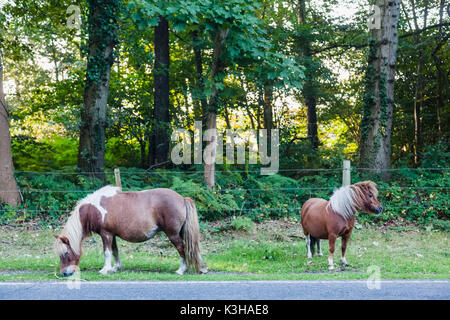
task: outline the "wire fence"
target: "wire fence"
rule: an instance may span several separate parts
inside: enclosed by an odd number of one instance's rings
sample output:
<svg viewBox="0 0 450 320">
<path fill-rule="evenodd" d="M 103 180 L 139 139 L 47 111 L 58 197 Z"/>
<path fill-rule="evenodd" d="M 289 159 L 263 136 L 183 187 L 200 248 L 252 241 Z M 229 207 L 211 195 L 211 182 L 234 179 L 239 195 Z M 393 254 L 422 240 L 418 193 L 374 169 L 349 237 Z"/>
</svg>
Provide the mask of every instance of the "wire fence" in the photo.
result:
<svg viewBox="0 0 450 320">
<path fill-rule="evenodd" d="M 298 197 L 300 193 L 303 199 L 315 196 L 318 191 L 322 196 L 327 191 L 329 195 L 340 186 L 339 175 L 345 170 L 342 166 L 338 168 L 294 168 L 277 170 L 281 175 L 285 174 L 300 173 L 314 176 L 332 173 L 334 180 L 333 185 L 320 186 L 308 185 L 287 187 L 281 186 L 266 188 L 244 188 L 239 186 L 227 187 L 219 186 L 211 190 L 207 188 L 202 189 L 180 188 L 172 188 L 175 192 L 191 194 L 195 193 L 200 194 L 204 193 L 221 194 L 238 194 L 243 197 L 273 192 L 287 193 L 293 197 Z M 260 204 L 254 204 L 248 203 L 249 207 L 242 207 L 200 208 L 197 210 L 206 214 L 218 212 L 240 213 L 245 212 L 274 212 L 278 211 L 291 212 L 300 212 L 301 208 L 300 200 L 287 203 L 279 203 L 275 206 L 265 207 Z M 81 190 L 75 189 L 40 189 L 21 185 L 20 192 L 22 196 L 41 194 L 76 194 L 69 201 L 79 200 L 85 195 L 96 191 L 96 189 Z M 204 170 L 190 170 L 182 171 L 160 170 L 149 171 L 145 170 L 124 170 L 120 173 L 124 178 L 132 176 L 145 177 L 180 175 L 193 176 L 203 174 Z M 409 190 L 417 192 L 422 191 L 448 193 L 450 185 L 428 185 L 423 185 L 379 185 L 378 189 L 383 192 Z M 66 214 L 70 213 L 70 209 L 49 209 L 49 204 L 33 203 L 33 207 L 13 208 L 0 208 L 0 213 L 15 211 L 16 212 L 41 213 L 39 214 L 52 213 Z M 19 170 L 14 172 L 19 182 L 25 177 L 36 176 L 59 176 L 63 177 L 70 176 L 83 176 L 96 174 L 92 172 L 76 172 L 50 171 L 40 172 Z M 425 173 L 426 172 L 449 173 L 450 168 L 405 168 L 388 169 L 380 171 Z M 230 175 L 237 174 L 259 174 L 261 170 L 217 170 L 216 174 Z M 395 210 L 405 210 L 424 206 L 420 204 L 396 205 L 392 202 L 389 208 Z M 363 172 L 381 172 L 377 169 L 350 167 L 351 174 Z M 114 176 L 114 171 L 100 172 L 108 176 Z M 0 193 L 17 192 L 16 190 L 0 190 Z M 124 187 L 124 191 L 135 189 Z M 434 207 L 432 202 L 429 207 Z"/>
</svg>

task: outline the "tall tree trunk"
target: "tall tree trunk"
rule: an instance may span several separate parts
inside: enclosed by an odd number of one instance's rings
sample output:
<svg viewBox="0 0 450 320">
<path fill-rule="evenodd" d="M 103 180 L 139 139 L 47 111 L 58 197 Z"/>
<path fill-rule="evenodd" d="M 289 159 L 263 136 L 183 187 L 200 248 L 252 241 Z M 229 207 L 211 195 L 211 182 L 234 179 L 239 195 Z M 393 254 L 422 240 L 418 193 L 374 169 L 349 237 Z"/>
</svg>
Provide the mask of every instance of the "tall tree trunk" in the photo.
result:
<svg viewBox="0 0 450 320">
<path fill-rule="evenodd" d="M 3 65 L 2 54 L 0 51 L 0 203 L 4 202 L 12 206 L 20 205 L 20 196 L 14 176 L 14 167 L 12 159 L 11 144 L 7 109 L 6 105 L 6 101 L 3 89 Z"/>
<path fill-rule="evenodd" d="M 422 150 L 422 115 L 421 117 L 423 106 L 423 86 L 422 71 L 423 61 L 422 56 L 419 52 L 419 59 L 417 69 L 416 83 L 414 99 L 414 134 L 415 140 L 414 138 L 415 143 L 414 148 L 414 161 L 415 165 L 418 165 L 420 161 L 420 153 Z"/>
<path fill-rule="evenodd" d="M 317 115 L 316 106 L 317 104 L 315 78 L 315 67 L 312 58 L 311 42 L 306 39 L 299 39 L 297 42 L 297 50 L 301 55 L 307 67 L 305 71 L 305 79 L 303 84 L 302 93 L 307 109 L 307 137 L 310 141 L 312 149 L 316 150 L 320 144 L 318 136 Z M 299 25 L 307 25 L 306 16 L 306 7 L 305 0 L 298 0 L 297 7 L 297 20 Z"/>
<path fill-rule="evenodd" d="M 264 96 L 263 97 L 263 121 L 264 127 L 267 131 L 267 137 L 271 137 L 273 126 L 274 128 L 273 111 L 273 84 L 270 80 L 264 84 L 263 89 Z M 271 152 L 271 144 L 267 144 L 267 151 L 266 151 L 269 155 Z M 258 142 L 259 144 L 259 139 Z"/>
<path fill-rule="evenodd" d="M 106 112 L 109 89 L 109 84 L 111 67 L 114 61 L 114 48 L 117 43 L 118 31 L 117 19 L 119 3 L 119 0 L 98 1 L 100 0 L 88 0 L 89 9 L 88 26 L 89 38 L 88 42 L 89 46 L 88 59 L 84 93 L 84 109 L 82 112 L 82 122 L 80 130 L 80 139 L 78 159 L 78 165 L 81 170 L 85 172 L 91 172 L 93 176 L 104 180 L 105 133 L 106 125 Z"/>
<path fill-rule="evenodd" d="M 359 167 L 366 167 L 376 169 L 377 172 L 382 173 L 383 180 L 388 180 L 390 167 L 391 145 L 392 118 L 394 102 L 394 90 L 395 68 L 397 56 L 399 8 L 400 0 L 377 0 L 376 3 L 380 10 L 380 21 L 381 25 L 380 29 L 372 29 L 369 48 L 368 65 L 365 78 L 365 89 L 363 111 L 361 123 L 361 139 L 359 147 L 360 159 Z"/>
<path fill-rule="evenodd" d="M 213 56 L 211 75 L 211 79 L 213 83 L 213 92 L 209 100 L 207 116 L 207 128 L 208 132 L 204 155 L 205 162 L 204 167 L 204 179 L 210 189 L 215 185 L 215 161 L 217 141 L 216 123 L 219 92 L 215 84 L 219 79 L 216 78 L 222 72 L 223 68 L 221 57 L 225 40 L 228 35 L 229 29 L 219 29 L 215 37 L 214 43 Z"/>
<path fill-rule="evenodd" d="M 418 60 L 415 91 L 414 100 L 414 114 L 415 136 L 414 161 L 415 165 L 419 165 L 420 159 L 420 154 L 423 148 L 422 129 L 422 114 L 424 97 L 423 94 L 424 87 L 423 80 L 423 69 L 424 59 L 422 51 L 421 42 L 421 37 L 419 32 L 414 37 L 416 45 L 418 46 L 417 50 L 418 54 Z M 412 0 L 413 18 L 414 25 L 416 30 L 419 31 L 418 18 L 416 11 L 415 0 Z M 423 24 L 423 28 L 427 28 L 428 5 L 428 1 L 425 1 L 424 17 Z"/>
<path fill-rule="evenodd" d="M 155 28 L 154 37 L 155 58 L 154 69 L 154 123 L 151 138 L 151 151 L 149 154 L 150 165 L 164 164 L 168 162 L 170 143 L 170 136 L 169 132 L 170 128 L 169 103 L 169 69 L 170 65 L 169 46 L 169 26 L 168 21 L 160 15 L 158 24 Z"/>
<path fill-rule="evenodd" d="M 273 105 L 272 107 L 273 101 L 273 84 L 270 82 L 266 82 L 263 87 L 264 91 L 263 110 L 263 116 L 264 128 L 267 129 L 268 136 L 270 136 L 270 133 L 273 128 Z"/>
<path fill-rule="evenodd" d="M 208 103 L 205 95 L 204 94 L 204 84 L 203 65 L 203 61 L 201 45 L 199 39 L 197 30 L 192 32 L 193 44 L 196 72 L 196 83 L 197 95 L 199 95 L 198 99 L 200 103 L 201 107 L 201 118 L 195 120 L 201 120 L 205 129 L 206 126 L 207 119 L 207 113 Z"/>
<path fill-rule="evenodd" d="M 445 42 L 443 39 L 442 26 L 440 26 L 438 30 L 438 44 L 432 55 L 436 68 L 436 81 L 437 85 L 436 108 L 436 119 L 438 131 L 437 132 L 437 137 L 438 141 L 442 136 L 441 119 L 441 110 L 444 104 L 443 102 L 444 100 L 444 88 L 449 87 L 444 85 L 447 78 L 444 73 L 442 69 L 442 54 L 438 54 Z M 443 20 L 444 11 L 445 5 L 445 0 L 440 0 L 439 19 L 439 24 L 442 24 Z"/>
</svg>

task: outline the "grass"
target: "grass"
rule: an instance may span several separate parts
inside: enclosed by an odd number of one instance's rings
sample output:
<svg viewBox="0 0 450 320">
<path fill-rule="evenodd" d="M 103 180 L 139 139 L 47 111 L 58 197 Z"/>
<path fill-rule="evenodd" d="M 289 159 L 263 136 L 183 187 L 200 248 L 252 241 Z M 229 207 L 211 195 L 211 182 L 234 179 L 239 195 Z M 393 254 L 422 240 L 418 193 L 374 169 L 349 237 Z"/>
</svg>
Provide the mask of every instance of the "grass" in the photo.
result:
<svg viewBox="0 0 450 320">
<path fill-rule="evenodd" d="M 347 250 L 346 260 L 353 266 L 344 268 L 339 266 L 340 249 L 335 254 L 335 271 L 327 270 L 328 242 L 323 240 L 323 257 L 315 257 L 312 261 L 307 261 L 305 244 L 299 223 L 291 220 L 284 219 L 256 224 L 253 228 L 243 228 L 232 221 L 225 222 L 201 223 L 203 256 L 208 265 L 210 271 L 207 275 L 189 274 L 178 276 L 173 272 L 178 268 L 179 258 L 175 250 L 163 233 L 159 233 L 155 238 L 145 243 L 135 244 L 118 240 L 120 257 L 125 269 L 117 273 L 102 276 L 97 273 L 103 266 L 102 244 L 99 236 L 94 236 L 85 241 L 80 266 L 82 279 L 87 280 L 244 280 L 344 279 L 367 279 L 369 275 L 367 271 L 370 266 L 376 266 L 380 268 L 382 278 L 388 279 L 405 278 L 450 278 L 450 249 L 448 233 L 434 230 L 423 230 L 412 226 L 392 227 L 361 227 L 355 228 Z M 59 259 L 53 253 L 53 235 L 60 231 L 49 228 L 12 228 L 4 226 L 0 228 L 0 281 L 56 280 L 59 267 Z M 341 248 L 339 239 L 336 248 Z"/>
</svg>

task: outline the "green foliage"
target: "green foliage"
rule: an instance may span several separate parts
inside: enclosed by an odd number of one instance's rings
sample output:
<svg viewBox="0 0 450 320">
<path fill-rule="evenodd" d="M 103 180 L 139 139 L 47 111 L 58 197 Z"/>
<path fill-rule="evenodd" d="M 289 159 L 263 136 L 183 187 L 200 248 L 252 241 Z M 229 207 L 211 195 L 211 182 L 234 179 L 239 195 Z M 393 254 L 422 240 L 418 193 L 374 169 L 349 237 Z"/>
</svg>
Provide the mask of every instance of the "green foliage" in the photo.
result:
<svg viewBox="0 0 450 320">
<path fill-rule="evenodd" d="M 15 169 L 22 171 L 44 171 L 59 170 L 66 168 L 73 170 L 77 162 L 78 142 L 69 138 L 55 137 L 43 139 L 40 143 L 36 138 L 25 135 L 12 136 L 11 145 Z"/>
<path fill-rule="evenodd" d="M 237 217 L 233 219 L 229 223 L 232 228 L 237 231 L 243 231 L 247 233 L 253 233 L 255 229 L 255 224 L 250 218 L 246 217 Z"/>
<path fill-rule="evenodd" d="M 382 181 L 380 175 L 357 171 L 352 172 L 352 182 L 363 180 L 370 179 L 378 183 L 380 193 L 379 200 L 385 209 L 380 216 L 374 215 L 360 214 L 360 221 L 365 222 L 396 222 L 409 221 L 415 223 L 424 225 L 433 223 L 439 219 L 447 221 L 450 219 L 450 200 L 448 187 L 450 184 L 450 174 L 449 170 L 441 170 L 450 159 L 450 155 L 438 146 L 428 148 L 428 151 L 423 153 L 423 161 L 430 166 L 426 168 L 411 169 L 404 166 L 393 170 L 391 174 L 391 181 L 387 183 Z M 441 225 L 445 226 L 446 222 Z"/>
<path fill-rule="evenodd" d="M 199 216 L 202 221 L 219 220 L 237 216 L 230 224 L 231 228 L 249 231 L 252 225 L 249 221 L 260 221 L 288 217 L 300 220 L 300 208 L 307 199 L 316 197 L 328 199 L 335 188 L 340 187 L 342 170 L 311 172 L 290 172 L 295 179 L 279 174 L 268 176 L 260 176 L 255 173 L 232 173 L 225 170 L 217 173 L 217 184 L 212 191 L 204 185 L 202 173 L 184 173 L 180 171 L 163 170 L 147 171 L 142 169 L 120 167 L 123 190 L 142 190 L 160 187 L 171 188 L 184 196 L 193 198 L 196 202 Z M 392 173 L 394 178 L 392 183 L 383 183 L 380 176 L 352 170 L 352 183 L 368 179 L 378 182 L 379 200 L 385 209 L 381 215 L 358 213 L 357 218 L 360 223 L 399 223 L 410 222 L 422 225 L 432 224 L 435 228 L 448 230 L 450 200 L 448 188 L 450 184 L 450 173 L 446 170 L 413 170 L 400 168 Z M 103 186 L 102 181 L 77 174 L 71 174 L 57 171 L 39 174 L 17 171 L 16 175 L 24 200 L 23 204 L 18 208 L 2 207 L 1 223 L 21 222 L 40 219 L 41 223 L 54 222 L 65 217 L 81 198 Z M 115 175 L 111 171 L 106 174 L 107 183 L 113 184 Z"/>
</svg>

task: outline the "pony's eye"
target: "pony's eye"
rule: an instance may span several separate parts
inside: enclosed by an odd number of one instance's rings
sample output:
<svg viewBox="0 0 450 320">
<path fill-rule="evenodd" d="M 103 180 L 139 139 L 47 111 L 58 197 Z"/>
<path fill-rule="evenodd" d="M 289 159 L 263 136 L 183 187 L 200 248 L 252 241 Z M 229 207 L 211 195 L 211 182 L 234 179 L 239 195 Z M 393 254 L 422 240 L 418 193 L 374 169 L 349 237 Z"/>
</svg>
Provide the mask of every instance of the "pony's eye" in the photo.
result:
<svg viewBox="0 0 450 320">
<path fill-rule="evenodd" d="M 371 193 L 369 193 L 369 197 L 372 198 L 373 198 L 373 194 Z"/>
</svg>

